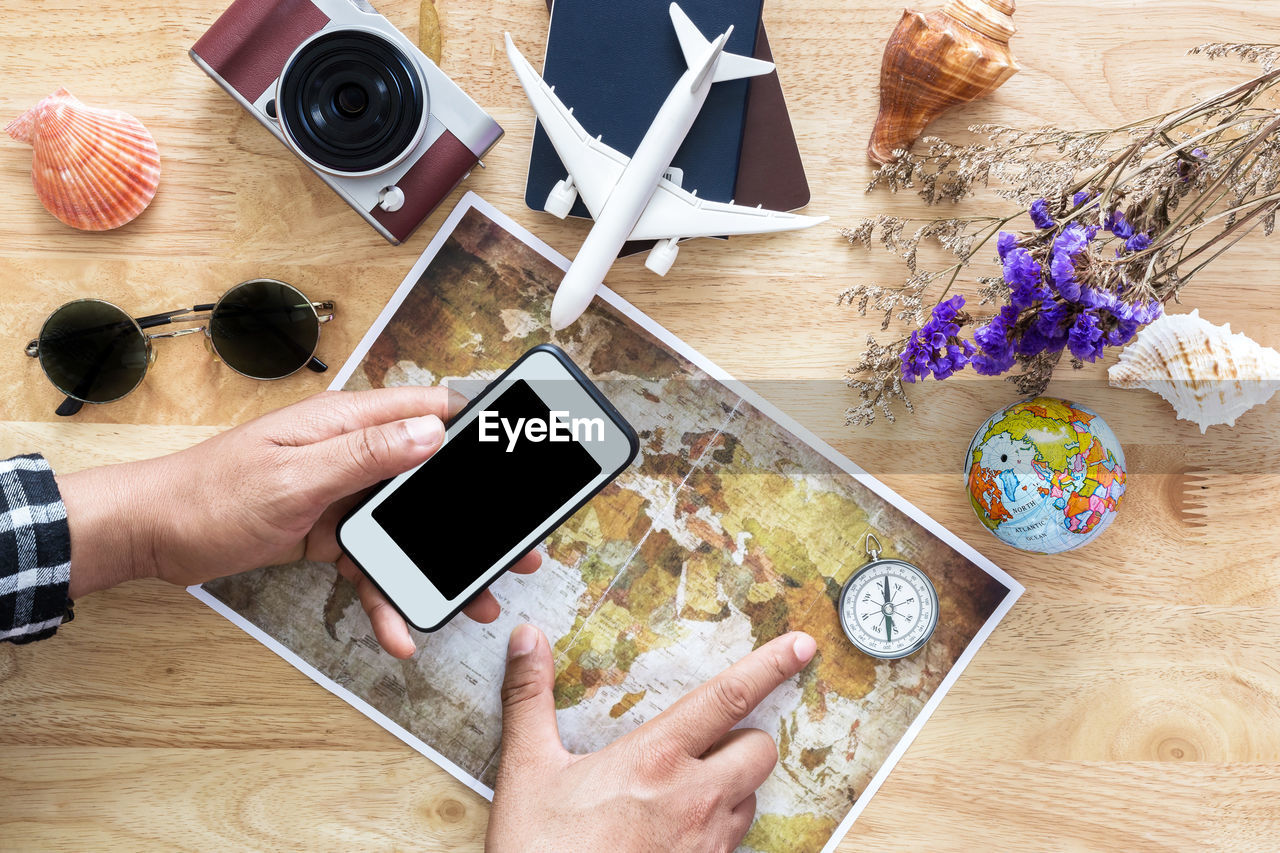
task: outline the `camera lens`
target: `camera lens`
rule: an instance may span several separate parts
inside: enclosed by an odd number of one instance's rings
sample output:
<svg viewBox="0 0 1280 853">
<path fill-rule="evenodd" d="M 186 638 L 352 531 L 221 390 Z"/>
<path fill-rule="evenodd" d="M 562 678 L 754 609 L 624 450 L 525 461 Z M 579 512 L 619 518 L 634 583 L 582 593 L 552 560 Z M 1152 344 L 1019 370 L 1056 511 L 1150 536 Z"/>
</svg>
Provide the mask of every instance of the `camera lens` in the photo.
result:
<svg viewBox="0 0 1280 853">
<path fill-rule="evenodd" d="M 375 34 L 357 30 L 339 30 L 320 36 L 303 46 L 284 70 L 277 107 L 282 124 L 295 147 L 309 159 L 332 171 L 356 173 L 375 171 L 392 165 L 417 141 L 428 110 L 425 82 L 411 59 L 394 44 Z"/>
<path fill-rule="evenodd" d="M 357 118 L 363 113 L 368 105 L 368 93 L 356 84 L 347 84 L 337 91 L 334 102 L 337 111 L 347 118 Z"/>
</svg>

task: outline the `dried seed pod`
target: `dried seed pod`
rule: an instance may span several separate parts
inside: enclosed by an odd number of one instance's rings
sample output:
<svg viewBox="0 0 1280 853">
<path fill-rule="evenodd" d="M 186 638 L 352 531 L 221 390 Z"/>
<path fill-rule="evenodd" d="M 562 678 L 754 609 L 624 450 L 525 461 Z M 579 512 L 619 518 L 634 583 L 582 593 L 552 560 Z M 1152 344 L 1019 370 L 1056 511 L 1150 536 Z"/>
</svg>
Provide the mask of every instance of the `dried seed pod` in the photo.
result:
<svg viewBox="0 0 1280 853">
<path fill-rule="evenodd" d="M 868 148 L 868 157 L 877 164 L 892 162 L 894 150 L 909 148 L 928 123 L 949 108 L 991 93 L 1019 70 L 1008 43 L 1015 30 L 1012 21 L 1014 0 L 950 0 L 941 10 L 928 13 L 906 10 L 885 48 L 881 70 L 880 107 Z"/>
</svg>

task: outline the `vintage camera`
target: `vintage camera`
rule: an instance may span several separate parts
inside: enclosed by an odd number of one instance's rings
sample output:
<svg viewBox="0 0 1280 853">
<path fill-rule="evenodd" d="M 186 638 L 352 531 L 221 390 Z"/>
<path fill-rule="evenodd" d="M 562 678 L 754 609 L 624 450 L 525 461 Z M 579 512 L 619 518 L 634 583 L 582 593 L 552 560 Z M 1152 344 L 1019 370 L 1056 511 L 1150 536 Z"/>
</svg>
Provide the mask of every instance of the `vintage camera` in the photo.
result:
<svg viewBox="0 0 1280 853">
<path fill-rule="evenodd" d="M 502 128 L 409 40 L 363 0 L 236 0 L 190 51 L 191 59 L 285 144 L 387 239 L 396 245 L 408 237 L 453 190 L 503 134 Z"/>
</svg>

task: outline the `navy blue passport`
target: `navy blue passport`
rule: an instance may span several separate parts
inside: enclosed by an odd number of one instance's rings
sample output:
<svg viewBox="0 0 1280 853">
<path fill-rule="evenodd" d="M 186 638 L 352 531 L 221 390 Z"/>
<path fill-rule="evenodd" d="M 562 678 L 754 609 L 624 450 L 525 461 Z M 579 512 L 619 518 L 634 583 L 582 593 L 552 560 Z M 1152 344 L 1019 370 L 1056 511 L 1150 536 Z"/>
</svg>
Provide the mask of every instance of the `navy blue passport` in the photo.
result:
<svg viewBox="0 0 1280 853">
<path fill-rule="evenodd" d="M 542 76 L 588 132 L 627 156 L 632 156 L 661 105 L 687 67 L 669 14 L 669 0 L 554 0 Z M 749 82 L 745 79 L 714 84 L 703 109 L 671 165 L 683 171 L 682 186 L 707 199 L 726 202 L 734 200 Z M 734 25 L 726 51 L 752 56 L 764 0 L 685 0 L 679 5 L 710 41 Z M 541 211 L 553 186 L 568 174 L 540 124 L 535 131 L 526 190 L 526 205 Z M 579 198 L 571 215 L 590 217 Z"/>
</svg>

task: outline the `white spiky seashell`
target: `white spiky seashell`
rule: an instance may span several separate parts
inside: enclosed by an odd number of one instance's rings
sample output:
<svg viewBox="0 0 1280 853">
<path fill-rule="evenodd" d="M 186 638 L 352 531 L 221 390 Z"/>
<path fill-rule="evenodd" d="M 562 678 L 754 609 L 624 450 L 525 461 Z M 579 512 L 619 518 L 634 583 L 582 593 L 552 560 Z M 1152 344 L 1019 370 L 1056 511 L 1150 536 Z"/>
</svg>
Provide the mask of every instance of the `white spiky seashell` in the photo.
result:
<svg viewBox="0 0 1280 853">
<path fill-rule="evenodd" d="M 1177 417 L 1197 423 L 1203 435 L 1209 426 L 1219 424 L 1233 426 L 1237 418 L 1253 407 L 1267 402 L 1280 386 L 1280 352 L 1261 345 L 1242 333 L 1232 333 L 1229 324 L 1216 326 L 1203 319 L 1195 309 L 1189 314 L 1166 315 L 1147 326 L 1120 355 L 1119 361 L 1108 370 L 1109 385 L 1121 388 L 1144 388 L 1158 394 L 1174 406 Z"/>
<path fill-rule="evenodd" d="M 123 111 L 88 107 L 61 87 L 4 128 L 12 138 L 33 146 L 32 180 L 37 196 L 46 209 L 63 223 L 82 230 L 101 231 L 120 227 L 140 215 L 155 195 L 160 174 L 160 160 L 155 140 L 139 119 Z"/>
</svg>

